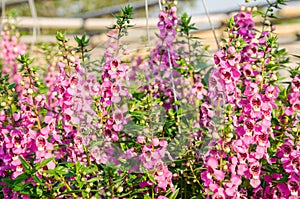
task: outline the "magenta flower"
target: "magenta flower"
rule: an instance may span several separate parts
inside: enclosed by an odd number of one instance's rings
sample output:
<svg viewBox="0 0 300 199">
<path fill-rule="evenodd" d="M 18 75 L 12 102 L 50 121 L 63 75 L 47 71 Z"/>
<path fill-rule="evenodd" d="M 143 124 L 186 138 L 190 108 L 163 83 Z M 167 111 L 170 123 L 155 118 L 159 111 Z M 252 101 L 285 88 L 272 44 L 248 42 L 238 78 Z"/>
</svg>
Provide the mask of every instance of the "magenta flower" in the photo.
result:
<svg viewBox="0 0 300 199">
<path fill-rule="evenodd" d="M 295 196 L 293 197 L 299 196 L 300 192 L 299 179 L 299 177 L 295 175 L 291 175 L 291 176 L 287 183 L 288 189 L 290 190 L 291 196 Z"/>
<path fill-rule="evenodd" d="M 214 56 L 214 61 L 216 65 L 223 65 L 226 61 L 225 53 L 222 51 L 217 51 Z"/>
<path fill-rule="evenodd" d="M 249 171 L 252 176 L 251 180 L 250 178 L 250 183 L 253 188 L 257 188 L 261 183 L 260 179 L 261 165 L 257 162 L 255 162 L 250 164 Z"/>
<path fill-rule="evenodd" d="M 120 109 L 116 109 L 113 113 L 113 119 L 115 123 L 114 125 L 113 123 L 113 129 L 117 132 L 118 132 L 122 131 L 123 127 L 123 124 L 127 123 L 126 122 L 126 121 L 123 116 L 123 111 Z"/>
<path fill-rule="evenodd" d="M 160 142 L 158 138 L 157 137 L 153 137 L 151 143 L 153 146 L 158 146 Z"/>
<path fill-rule="evenodd" d="M 300 90 L 300 76 L 297 76 L 292 80 L 291 85 L 293 92 L 299 92 Z"/>
<path fill-rule="evenodd" d="M 254 76 L 254 71 L 253 73 L 252 65 L 250 64 L 246 64 L 243 68 L 243 73 L 245 77 L 250 77 Z"/>
<path fill-rule="evenodd" d="M 250 103 L 253 108 L 253 110 L 257 112 L 258 110 L 259 112 L 262 104 L 262 100 L 260 95 L 256 94 L 257 95 L 253 95 L 250 99 Z"/>
<path fill-rule="evenodd" d="M 255 199 L 259 199 L 263 198 L 263 191 L 262 187 L 258 187 L 254 189 L 253 192 L 253 198 Z"/>
<path fill-rule="evenodd" d="M 293 150 L 293 145 L 291 141 L 289 140 L 285 140 L 284 144 L 282 144 L 277 153 L 277 156 L 280 158 L 286 158 L 290 156 Z"/>
<path fill-rule="evenodd" d="M 278 97 L 279 90 L 280 91 L 278 87 L 271 85 L 269 86 L 265 89 L 265 95 L 268 97 L 266 98 L 275 99 Z"/>
<path fill-rule="evenodd" d="M 143 181 L 139 182 L 140 189 L 141 188 L 143 188 L 148 186 L 152 186 L 153 184 L 153 182 L 149 180 L 145 180 L 147 181 Z"/>
<path fill-rule="evenodd" d="M 165 196 L 160 196 L 156 199 L 169 199 Z"/>
<path fill-rule="evenodd" d="M 137 143 L 141 144 L 146 143 L 146 140 L 145 136 L 141 135 L 139 135 L 139 137 L 138 135 L 136 139 Z"/>
<path fill-rule="evenodd" d="M 204 88 L 201 82 L 197 82 L 193 85 L 192 89 L 192 93 L 200 100 L 204 98 L 202 97 L 207 95 L 207 90 L 205 89 Z"/>
<path fill-rule="evenodd" d="M 212 195 L 212 199 L 226 199 L 225 195 L 224 190 L 223 188 L 218 188 L 217 191 L 218 192 L 216 192 Z"/>
<path fill-rule="evenodd" d="M 225 184 L 226 187 L 225 192 L 227 196 L 232 197 L 238 192 L 238 188 L 239 186 L 242 182 L 241 177 L 237 175 L 232 175 L 230 179 L 230 182 L 226 183 Z"/>
<path fill-rule="evenodd" d="M 213 107 L 209 104 L 206 102 L 205 102 L 201 104 L 201 109 L 202 117 L 208 117 L 212 118 L 214 115 L 214 111 L 212 109 Z"/>
<path fill-rule="evenodd" d="M 209 157 L 207 160 L 207 165 L 214 170 L 215 169 L 219 166 L 219 163 L 217 158 L 213 157 Z"/>
</svg>

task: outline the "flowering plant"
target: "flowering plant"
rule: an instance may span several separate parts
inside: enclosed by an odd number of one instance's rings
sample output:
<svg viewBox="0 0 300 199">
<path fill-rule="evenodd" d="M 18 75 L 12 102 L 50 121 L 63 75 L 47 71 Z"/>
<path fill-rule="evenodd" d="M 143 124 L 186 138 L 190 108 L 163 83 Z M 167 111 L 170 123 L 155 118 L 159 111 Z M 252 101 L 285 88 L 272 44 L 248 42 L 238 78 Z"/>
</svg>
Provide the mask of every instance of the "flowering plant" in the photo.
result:
<svg viewBox="0 0 300 199">
<path fill-rule="evenodd" d="M 129 51 L 122 43 L 122 37 L 127 35 L 131 24 L 133 8 L 127 5 L 116 18 L 116 24 L 110 27 L 104 56 L 96 66 L 90 59 L 89 40 L 86 34 L 74 38 L 78 45 L 71 47 L 65 34 L 57 32 L 57 51 L 49 45 L 43 45 L 48 66 L 34 66 L 34 62 L 12 29 L 7 28 L 1 35 L 0 112 L 0 178 L 1 198 L 141 198 L 149 199 L 202 198 L 224 199 L 231 198 L 299 198 L 300 192 L 299 176 L 300 164 L 299 142 L 300 118 L 300 65 L 289 69 L 290 77 L 285 82 L 278 70 L 284 68 L 289 61 L 287 51 L 279 48 L 274 26 L 267 23 L 267 17 L 273 17 L 272 9 L 281 6 L 285 1 L 280 0 L 270 3 L 266 13 L 262 14 L 264 18 L 262 31 L 256 31 L 251 10 L 241 11 L 229 20 L 225 31 L 227 36 L 223 38 L 217 51 L 213 56 L 215 66 L 210 66 L 204 57 L 209 53 L 200 44 L 199 39 L 192 36 L 192 31 L 196 29 L 187 13 L 178 18 L 175 1 L 164 2 L 165 8 L 159 13 L 157 26 L 159 30 L 157 43 L 147 58 L 135 55 L 128 61 Z"/>
</svg>

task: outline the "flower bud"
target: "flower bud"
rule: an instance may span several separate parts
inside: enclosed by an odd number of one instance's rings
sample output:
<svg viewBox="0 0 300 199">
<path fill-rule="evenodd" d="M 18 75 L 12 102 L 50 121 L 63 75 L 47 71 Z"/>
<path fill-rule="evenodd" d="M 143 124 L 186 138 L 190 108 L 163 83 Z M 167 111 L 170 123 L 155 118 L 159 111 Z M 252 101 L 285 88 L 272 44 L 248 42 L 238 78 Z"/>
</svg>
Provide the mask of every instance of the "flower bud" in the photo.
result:
<svg viewBox="0 0 300 199">
<path fill-rule="evenodd" d="M 277 75 L 276 74 L 272 74 L 270 80 L 272 81 L 276 81 L 277 79 Z"/>
<path fill-rule="evenodd" d="M 28 94 L 32 94 L 33 92 L 33 91 L 30 87 L 28 90 Z"/>
<path fill-rule="evenodd" d="M 228 170 L 228 166 L 226 165 L 224 165 L 223 168 L 224 171 Z"/>
<path fill-rule="evenodd" d="M 236 49 L 232 46 L 230 47 L 229 47 L 227 51 L 230 55 L 234 55 L 236 51 Z"/>
<path fill-rule="evenodd" d="M 233 138 L 233 132 L 232 134 L 231 132 L 227 134 L 226 137 L 230 139 Z"/>
<path fill-rule="evenodd" d="M 119 193 L 123 192 L 123 190 L 124 190 L 122 186 L 119 186 L 117 189 L 118 194 Z"/>
<path fill-rule="evenodd" d="M 255 5 L 252 9 L 252 12 L 257 12 L 258 10 L 258 9 Z"/>
<path fill-rule="evenodd" d="M 227 152 L 227 155 L 230 151 L 230 147 L 228 146 L 226 146 L 224 150 L 226 154 Z"/>
<path fill-rule="evenodd" d="M 256 83 L 259 84 L 263 81 L 263 77 L 261 75 L 257 75 L 255 79 Z"/>
</svg>

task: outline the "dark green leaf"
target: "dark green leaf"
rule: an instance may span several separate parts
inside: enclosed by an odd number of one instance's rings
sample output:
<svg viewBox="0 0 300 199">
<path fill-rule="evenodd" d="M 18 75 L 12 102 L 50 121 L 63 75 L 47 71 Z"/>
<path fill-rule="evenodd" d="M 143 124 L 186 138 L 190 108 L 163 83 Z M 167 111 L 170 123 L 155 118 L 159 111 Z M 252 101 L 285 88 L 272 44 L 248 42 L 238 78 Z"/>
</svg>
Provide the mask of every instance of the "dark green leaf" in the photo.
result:
<svg viewBox="0 0 300 199">
<path fill-rule="evenodd" d="M 19 158 L 21 162 L 25 172 L 30 173 L 32 168 L 30 164 L 21 156 L 19 156 Z"/>
<path fill-rule="evenodd" d="M 35 165 L 35 169 L 38 170 L 43 167 L 47 165 L 47 164 L 53 160 L 54 160 L 54 157 L 50 157 L 52 158 L 49 158 L 45 160 L 41 161 L 43 162 L 38 163 Z"/>
</svg>

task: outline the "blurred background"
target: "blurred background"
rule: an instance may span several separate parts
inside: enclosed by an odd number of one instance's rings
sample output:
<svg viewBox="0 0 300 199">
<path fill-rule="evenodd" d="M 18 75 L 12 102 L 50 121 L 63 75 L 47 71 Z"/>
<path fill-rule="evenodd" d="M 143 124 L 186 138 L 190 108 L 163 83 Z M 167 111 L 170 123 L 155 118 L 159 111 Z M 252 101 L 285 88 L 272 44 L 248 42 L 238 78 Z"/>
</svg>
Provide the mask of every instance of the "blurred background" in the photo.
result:
<svg viewBox="0 0 300 199">
<path fill-rule="evenodd" d="M 91 46 L 97 53 L 102 51 L 106 38 L 106 28 L 114 23 L 113 14 L 118 12 L 124 6 L 130 3 L 134 8 L 134 20 L 131 21 L 135 26 L 130 29 L 128 36 L 122 40 L 129 45 L 132 50 L 142 49 L 147 45 L 145 41 L 149 35 L 151 46 L 155 44 L 155 36 L 157 20 L 157 16 L 160 10 L 159 2 L 164 0 L 1 0 L 1 8 L 2 22 L 8 19 L 9 14 L 9 20 L 14 20 L 21 32 L 21 40 L 27 43 L 34 44 L 41 41 L 48 42 L 55 41 L 55 33 L 58 31 L 66 32 L 71 39 L 75 35 L 85 32 L 91 39 Z M 186 12 L 193 17 L 193 21 L 198 29 L 193 34 L 201 38 L 203 45 L 209 45 L 212 52 L 217 48 L 205 10 L 204 2 L 209 13 L 209 17 L 216 32 L 218 40 L 224 35 L 223 31 L 227 20 L 242 7 L 246 9 L 254 9 L 264 10 L 267 4 L 267 0 L 249 0 L 246 4 L 245 0 L 178 0 L 177 3 L 179 17 L 182 13 Z M 291 53 L 300 54 L 299 48 L 300 32 L 300 0 L 287 0 L 287 5 L 277 13 L 278 18 L 271 22 L 276 25 L 279 38 L 280 45 L 287 48 Z M 147 2 L 149 11 L 148 28 L 146 21 L 145 2 Z M 258 25 L 263 20 L 257 17 L 255 19 Z"/>
<path fill-rule="evenodd" d="M 119 6 L 123 4 L 135 4 L 139 5 L 145 3 L 145 0 L 77 0 L 33 0 L 36 7 L 37 15 L 43 17 L 67 17 L 82 16 L 87 13 L 90 13 L 95 10 L 111 8 L 113 6 Z M 206 3 L 210 13 L 230 12 L 230 11 L 239 9 L 240 6 L 245 5 L 245 0 L 207 0 Z M 191 15 L 195 15 L 204 14 L 204 10 L 202 0 L 177 0 L 178 4 L 178 12 L 186 12 Z M 30 0 L 2 0 L 2 5 L 4 1 L 8 10 L 15 9 L 17 16 L 31 16 L 29 4 Z M 159 7 L 157 6 L 160 0 L 148 0 L 149 8 L 150 11 L 149 14 L 150 17 L 156 17 L 159 11 Z M 266 0 L 251 0 L 248 5 L 254 6 L 262 6 L 266 5 Z M 139 6 L 139 8 L 135 13 L 135 17 L 144 17 L 144 6 Z M 300 0 L 294 0 L 292 1 L 288 1 L 288 5 L 300 6 Z M 107 15 L 99 13 L 98 17 L 111 17 L 111 13 Z"/>
</svg>

